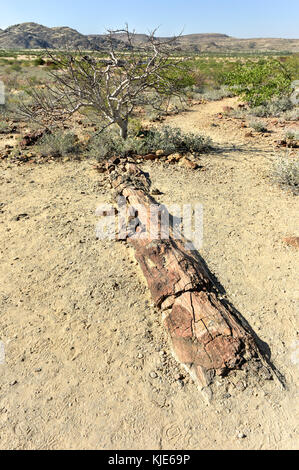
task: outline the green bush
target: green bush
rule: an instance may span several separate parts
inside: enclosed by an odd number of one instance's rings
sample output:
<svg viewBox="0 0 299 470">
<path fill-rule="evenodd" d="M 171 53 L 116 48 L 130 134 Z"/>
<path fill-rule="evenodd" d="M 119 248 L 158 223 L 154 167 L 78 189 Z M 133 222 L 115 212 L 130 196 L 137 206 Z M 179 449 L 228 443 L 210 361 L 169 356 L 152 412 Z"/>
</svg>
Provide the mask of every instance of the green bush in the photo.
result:
<svg viewBox="0 0 299 470">
<path fill-rule="evenodd" d="M 10 66 L 11 71 L 18 72 L 20 72 L 22 69 L 21 65 L 17 63 L 14 63 L 14 64 Z"/>
<path fill-rule="evenodd" d="M 33 62 L 33 65 L 36 66 L 40 66 L 45 64 L 45 62 L 43 58 L 41 57 L 36 58 Z"/>
<path fill-rule="evenodd" d="M 142 137 L 131 136 L 130 134 L 126 140 L 122 139 L 115 130 L 107 130 L 99 134 L 92 138 L 89 147 L 89 155 L 100 160 L 106 159 L 116 155 L 128 156 L 129 155 L 145 155 L 150 153 L 154 153 L 158 150 L 163 150 L 164 154 L 167 155 L 178 152 L 184 154 L 191 152 L 197 154 L 211 150 L 211 140 L 200 135 L 189 133 L 184 133 L 178 128 L 172 128 L 166 125 L 160 129 L 155 128 L 145 131 Z"/>
<path fill-rule="evenodd" d="M 226 75 L 225 79 L 225 83 L 231 87 L 236 93 L 240 95 L 253 107 L 264 105 L 276 97 L 288 97 L 292 93 L 292 89 L 293 71 L 288 64 L 275 59 L 264 59 L 257 61 L 249 61 L 243 64 L 236 64 L 233 70 Z"/>
<path fill-rule="evenodd" d="M 299 159 L 293 157 L 283 156 L 278 159 L 275 163 L 272 173 L 272 177 L 274 181 L 278 183 L 281 187 L 291 189 L 294 194 L 299 194 Z"/>
<path fill-rule="evenodd" d="M 44 156 L 58 157 L 65 156 L 69 154 L 78 154 L 80 150 L 78 141 L 77 137 L 73 134 L 69 133 L 64 133 L 60 131 L 58 132 L 44 135 L 37 143 L 35 146 L 36 150 Z"/>
</svg>

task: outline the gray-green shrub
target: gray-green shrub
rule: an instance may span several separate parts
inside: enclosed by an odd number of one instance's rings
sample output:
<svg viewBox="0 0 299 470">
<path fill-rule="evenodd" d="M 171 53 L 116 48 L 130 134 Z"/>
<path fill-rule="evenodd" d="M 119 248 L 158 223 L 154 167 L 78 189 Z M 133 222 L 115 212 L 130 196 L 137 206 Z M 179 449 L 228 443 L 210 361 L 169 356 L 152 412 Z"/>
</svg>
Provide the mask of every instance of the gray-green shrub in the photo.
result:
<svg viewBox="0 0 299 470">
<path fill-rule="evenodd" d="M 251 121 L 250 123 L 250 127 L 254 129 L 255 131 L 260 132 L 266 132 L 267 130 L 263 122 L 259 121 Z"/>
<path fill-rule="evenodd" d="M 274 181 L 278 183 L 281 187 L 290 189 L 295 194 L 299 195 L 299 158 L 297 157 L 284 156 L 280 156 L 276 162 L 275 161 L 274 167 L 272 173 L 272 177 Z"/>
<path fill-rule="evenodd" d="M 45 134 L 37 143 L 35 147 L 41 154 L 45 156 L 58 157 L 65 156 L 71 154 L 77 155 L 80 150 L 78 141 L 77 137 L 73 134 L 69 133 L 65 133 L 60 131 L 53 133 L 49 134 Z"/>
<path fill-rule="evenodd" d="M 92 138 L 89 147 L 89 155 L 100 160 L 106 159 L 116 155 L 128 156 L 129 155 L 144 155 L 155 152 L 162 149 L 166 156 L 177 152 L 184 154 L 190 152 L 197 154 L 205 152 L 210 150 L 212 146 L 211 140 L 198 134 L 188 133 L 184 133 L 178 128 L 172 128 L 168 126 L 164 126 L 159 129 L 155 128 L 144 131 L 143 137 L 129 135 L 126 140 L 122 139 L 115 130 L 107 130 L 97 135 Z"/>
</svg>

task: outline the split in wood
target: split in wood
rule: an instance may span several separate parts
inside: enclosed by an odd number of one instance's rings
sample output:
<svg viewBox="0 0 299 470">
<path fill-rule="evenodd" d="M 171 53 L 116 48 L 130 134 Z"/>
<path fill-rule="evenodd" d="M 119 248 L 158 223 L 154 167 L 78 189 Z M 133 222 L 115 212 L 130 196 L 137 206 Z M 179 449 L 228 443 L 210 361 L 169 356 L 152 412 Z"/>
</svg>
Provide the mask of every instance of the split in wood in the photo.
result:
<svg viewBox="0 0 299 470">
<path fill-rule="evenodd" d="M 168 239 L 158 239 L 139 237 L 129 237 L 128 242 L 133 246 L 136 259 L 140 265 L 155 303 L 163 312 L 163 322 L 170 336 L 174 355 L 179 362 L 189 371 L 195 381 L 202 387 L 206 387 L 211 384 L 215 376 L 225 376 L 230 370 L 239 369 L 253 358 L 260 358 L 260 353 L 252 334 L 241 323 L 228 306 L 224 305 L 218 298 L 217 291 L 206 268 L 197 253 L 187 250 L 184 238 L 176 240 L 172 228 Z M 115 190 L 116 196 L 124 196 L 129 207 L 138 207 L 139 229 L 148 225 L 149 205 L 158 204 L 149 194 L 151 183 L 149 177 L 133 163 L 122 163 L 121 158 L 115 158 L 108 161 L 107 168 L 112 186 Z"/>
</svg>

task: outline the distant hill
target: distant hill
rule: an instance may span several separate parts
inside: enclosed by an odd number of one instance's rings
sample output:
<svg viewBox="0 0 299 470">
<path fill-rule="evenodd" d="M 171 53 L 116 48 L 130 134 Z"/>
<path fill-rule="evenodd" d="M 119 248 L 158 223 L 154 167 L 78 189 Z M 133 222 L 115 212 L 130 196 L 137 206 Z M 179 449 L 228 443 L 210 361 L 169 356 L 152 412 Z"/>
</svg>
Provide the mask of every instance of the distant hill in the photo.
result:
<svg viewBox="0 0 299 470">
<path fill-rule="evenodd" d="M 107 46 L 107 39 L 103 36 L 98 36 L 94 41 L 90 38 L 69 27 L 58 27 L 50 28 L 34 23 L 24 23 L 12 26 L 4 30 L 0 31 L 0 49 L 43 49 L 47 48 L 52 49 L 75 48 L 89 49 L 96 47 L 101 50 L 104 50 Z M 124 46 L 123 41 L 116 41 L 116 47 Z"/>
<path fill-rule="evenodd" d="M 46 49 L 81 48 L 86 50 L 95 48 L 103 51 L 107 49 L 108 43 L 106 35 L 84 35 L 73 29 L 68 27 L 55 27 L 51 28 L 31 22 L 32 23 L 24 23 L 11 26 L 4 30 L 0 30 L 0 49 Z M 280 51 L 299 52 L 299 39 L 260 38 L 252 39 L 240 39 L 231 37 L 225 34 L 209 33 L 205 34 L 190 34 L 181 36 L 174 42 L 174 49 L 189 52 L 223 52 L 230 51 L 234 52 L 255 51 Z M 114 35 L 115 48 L 121 50 L 126 50 L 128 47 L 126 35 L 121 33 Z M 146 34 L 137 34 L 135 38 L 137 44 L 144 44 L 147 40 Z M 161 40 L 166 40 L 170 38 L 158 38 Z"/>
</svg>

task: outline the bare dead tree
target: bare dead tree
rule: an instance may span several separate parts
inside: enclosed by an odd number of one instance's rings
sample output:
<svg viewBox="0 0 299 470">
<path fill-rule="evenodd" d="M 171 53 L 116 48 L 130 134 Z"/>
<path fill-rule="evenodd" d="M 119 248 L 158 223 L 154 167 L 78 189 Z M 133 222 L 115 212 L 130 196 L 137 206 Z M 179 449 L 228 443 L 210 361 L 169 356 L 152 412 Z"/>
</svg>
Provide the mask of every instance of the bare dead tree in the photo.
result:
<svg viewBox="0 0 299 470">
<path fill-rule="evenodd" d="M 128 133 L 128 122 L 136 107 L 150 104 L 158 107 L 172 96 L 182 97 L 182 88 L 180 84 L 179 73 L 183 71 L 182 67 L 182 59 L 172 58 L 172 46 L 177 38 L 159 41 L 155 36 L 156 29 L 147 36 L 147 41 L 141 45 L 137 42 L 135 32 L 130 33 L 127 25 L 125 29 L 108 31 L 109 45 L 109 59 L 100 59 L 96 50 L 87 53 L 82 51 L 58 53 L 48 51 L 48 56 L 57 69 L 50 72 L 51 82 L 42 87 L 33 87 L 30 93 L 32 97 L 31 106 L 22 104 L 22 111 L 27 117 L 48 124 L 62 120 L 78 111 L 88 108 L 96 113 L 103 122 L 102 130 L 113 124 L 119 125 L 121 136 L 126 140 Z M 126 51 L 117 51 L 115 45 L 115 36 L 120 33 L 126 36 Z M 154 92 L 157 99 L 154 104 L 151 92 Z"/>
</svg>

